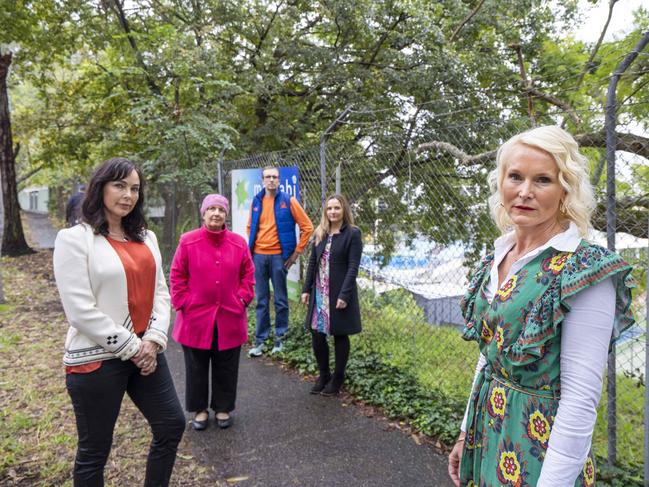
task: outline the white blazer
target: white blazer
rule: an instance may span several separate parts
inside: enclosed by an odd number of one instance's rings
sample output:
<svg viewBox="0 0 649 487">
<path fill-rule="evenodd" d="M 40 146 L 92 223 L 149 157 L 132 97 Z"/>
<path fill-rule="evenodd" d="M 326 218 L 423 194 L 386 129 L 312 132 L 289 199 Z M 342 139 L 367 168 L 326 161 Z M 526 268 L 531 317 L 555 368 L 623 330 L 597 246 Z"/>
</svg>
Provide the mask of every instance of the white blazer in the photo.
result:
<svg viewBox="0 0 649 487">
<path fill-rule="evenodd" d="M 89 225 L 84 223 L 59 231 L 56 238 L 53 259 L 55 278 L 65 313 L 70 326 L 65 340 L 64 365 L 77 365 L 116 358 L 127 360 L 137 353 L 142 342 L 134 332 L 128 308 L 128 294 L 125 270 L 118 255 L 104 236 L 95 234 Z M 156 263 L 156 280 L 152 315 L 143 338 L 157 343 L 164 350 L 167 344 L 167 332 L 170 316 L 170 297 L 163 273 L 161 256 L 155 234 L 148 230 L 144 241 L 151 251 Z"/>
</svg>

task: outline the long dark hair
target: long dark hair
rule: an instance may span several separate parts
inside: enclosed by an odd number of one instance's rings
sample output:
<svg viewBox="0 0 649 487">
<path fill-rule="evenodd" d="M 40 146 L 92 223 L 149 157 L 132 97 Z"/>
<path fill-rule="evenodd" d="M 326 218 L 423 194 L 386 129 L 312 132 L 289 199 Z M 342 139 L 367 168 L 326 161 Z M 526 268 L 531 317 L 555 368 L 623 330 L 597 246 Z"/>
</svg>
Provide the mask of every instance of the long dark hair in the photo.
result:
<svg viewBox="0 0 649 487">
<path fill-rule="evenodd" d="M 138 200 L 131 212 L 122 219 L 122 225 L 126 236 L 132 241 L 143 242 L 146 234 L 147 226 L 143 211 L 145 195 L 144 190 L 145 182 L 141 171 L 134 163 L 127 159 L 118 157 L 107 160 L 97 167 L 90 180 L 82 206 L 82 219 L 91 226 L 96 234 L 108 236 L 108 224 L 104 211 L 103 194 L 104 186 L 109 182 L 125 179 L 134 169 L 138 175 L 140 180 Z"/>
</svg>

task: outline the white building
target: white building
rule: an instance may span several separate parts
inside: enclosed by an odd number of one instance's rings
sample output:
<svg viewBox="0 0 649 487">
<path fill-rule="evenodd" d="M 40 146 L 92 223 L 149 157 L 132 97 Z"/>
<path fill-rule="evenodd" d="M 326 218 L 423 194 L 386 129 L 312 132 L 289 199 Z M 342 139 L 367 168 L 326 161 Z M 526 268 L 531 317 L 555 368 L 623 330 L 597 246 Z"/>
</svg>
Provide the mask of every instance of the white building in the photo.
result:
<svg viewBox="0 0 649 487">
<path fill-rule="evenodd" d="M 47 186 L 34 186 L 25 188 L 18 193 L 19 204 L 22 210 L 45 214 L 48 213 L 49 189 Z"/>
</svg>

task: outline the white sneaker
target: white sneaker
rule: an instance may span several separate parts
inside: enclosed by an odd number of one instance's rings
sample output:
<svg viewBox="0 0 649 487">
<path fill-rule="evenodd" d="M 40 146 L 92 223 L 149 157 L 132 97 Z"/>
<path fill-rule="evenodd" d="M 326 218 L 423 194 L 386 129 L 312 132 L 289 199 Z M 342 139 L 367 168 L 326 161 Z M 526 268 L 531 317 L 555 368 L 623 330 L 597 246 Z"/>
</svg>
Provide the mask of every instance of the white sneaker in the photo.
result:
<svg viewBox="0 0 649 487">
<path fill-rule="evenodd" d="M 279 341 L 277 341 L 271 351 L 271 355 L 278 354 L 276 353 L 282 352 L 284 345 L 283 347 L 283 342 Z"/>
<path fill-rule="evenodd" d="M 249 350 L 248 355 L 250 357 L 260 357 L 266 349 L 265 345 L 263 343 L 254 347 Z"/>
</svg>

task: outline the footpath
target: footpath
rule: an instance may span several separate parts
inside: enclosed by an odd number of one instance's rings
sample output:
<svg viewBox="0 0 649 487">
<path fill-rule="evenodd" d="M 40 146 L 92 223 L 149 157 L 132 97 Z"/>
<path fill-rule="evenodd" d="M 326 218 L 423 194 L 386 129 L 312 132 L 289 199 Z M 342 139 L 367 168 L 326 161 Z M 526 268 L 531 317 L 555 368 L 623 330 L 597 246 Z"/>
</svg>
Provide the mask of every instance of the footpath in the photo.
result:
<svg viewBox="0 0 649 487">
<path fill-rule="evenodd" d="M 444 487 L 451 486 L 446 470 L 446 458 L 428 445 L 418 444 L 408 435 L 394 428 L 385 420 L 366 417 L 359 408 L 337 397 L 328 398 L 309 394 L 311 384 L 296 374 L 285 370 L 268 357 L 249 359 L 242 350 L 237 402 L 233 427 L 221 431 L 212 420 L 207 430 L 198 433 L 189 426 L 186 432 L 196 462 L 212 468 L 217 482 L 244 487 L 324 486 L 329 487 Z M 32 239 L 41 248 L 52 248 L 56 232 L 47 218 L 33 213 L 25 213 Z M 184 404 L 184 364 L 181 347 L 171 340 L 167 355 L 178 394 Z"/>
</svg>

